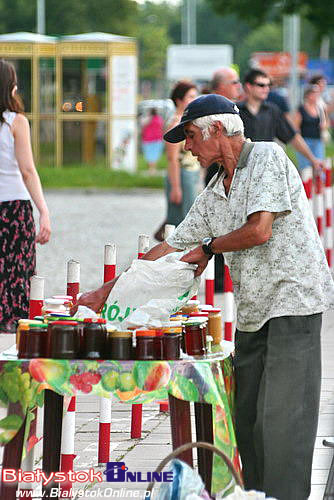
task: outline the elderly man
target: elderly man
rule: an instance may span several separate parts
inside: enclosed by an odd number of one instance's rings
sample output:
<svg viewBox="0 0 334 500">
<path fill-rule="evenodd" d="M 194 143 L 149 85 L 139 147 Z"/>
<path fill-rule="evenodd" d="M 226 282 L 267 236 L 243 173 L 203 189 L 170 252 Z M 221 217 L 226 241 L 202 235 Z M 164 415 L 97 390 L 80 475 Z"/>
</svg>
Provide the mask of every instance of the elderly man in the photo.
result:
<svg viewBox="0 0 334 500">
<path fill-rule="evenodd" d="M 153 260 L 172 251 L 193 248 L 182 260 L 199 265 L 195 274 L 201 274 L 213 254 L 224 253 L 233 279 L 237 309 L 237 324 L 235 354 L 236 396 L 236 435 L 241 456 L 246 489 L 255 488 L 281 500 L 306 500 L 309 495 L 313 450 L 317 425 L 321 375 L 320 336 L 322 312 L 333 306 L 334 286 L 313 218 L 297 171 L 280 146 L 267 142 L 252 143 L 244 139 L 242 122 L 235 104 L 222 96 L 204 95 L 191 102 L 185 110 L 180 123 L 165 135 L 166 141 L 177 142 L 186 139 L 186 148 L 196 156 L 204 167 L 216 161 L 223 166 L 207 187 L 197 198 L 187 216 L 167 241 L 156 245 L 144 257 Z M 100 289 L 84 295 L 79 302 L 97 309 L 107 298 L 114 283 L 110 282 Z"/>
</svg>

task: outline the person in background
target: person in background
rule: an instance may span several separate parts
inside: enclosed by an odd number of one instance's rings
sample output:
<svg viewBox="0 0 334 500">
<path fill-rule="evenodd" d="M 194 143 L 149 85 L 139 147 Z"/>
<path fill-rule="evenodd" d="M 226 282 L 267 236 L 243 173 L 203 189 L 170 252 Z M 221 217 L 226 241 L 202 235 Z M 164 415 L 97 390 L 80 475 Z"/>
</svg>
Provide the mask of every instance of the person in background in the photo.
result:
<svg viewBox="0 0 334 500">
<path fill-rule="evenodd" d="M 16 94 L 17 90 L 17 77 L 13 65 L 1 58 L 0 63 L 0 230 L 1 234 L 0 255 L 0 333 L 14 333 L 18 319 L 28 317 L 30 279 L 35 271 L 35 243 L 46 244 L 49 240 L 51 231 L 50 226 L 49 212 L 44 197 L 39 177 L 35 167 L 31 147 L 29 122 L 23 114 L 23 107 Z M 31 200 L 32 199 L 39 213 L 39 231 L 36 237 Z"/>
<path fill-rule="evenodd" d="M 328 126 L 326 115 L 321 110 L 318 105 L 318 101 L 321 94 L 319 85 L 310 85 L 304 89 L 303 103 L 293 115 L 294 126 L 302 136 L 304 140 L 314 155 L 318 158 L 325 159 L 325 146 L 321 136 L 322 130 L 327 130 Z M 310 165 L 309 160 L 303 155 L 297 152 L 298 167 L 299 172 Z"/>
<path fill-rule="evenodd" d="M 276 104 L 282 112 L 286 118 L 289 118 L 290 106 L 288 101 L 283 83 L 283 79 L 279 77 L 271 77 L 271 86 L 270 90 L 268 94 L 267 101 Z"/>
<path fill-rule="evenodd" d="M 220 95 L 227 98 L 235 103 L 240 97 L 242 92 L 239 76 L 236 70 L 230 67 L 222 67 L 214 73 L 211 82 L 211 87 L 212 93 Z M 211 179 L 218 171 L 218 167 L 216 163 L 213 163 L 207 170 L 205 180 L 206 186 Z"/>
<path fill-rule="evenodd" d="M 222 67 L 214 73 L 211 82 L 211 87 L 212 93 L 218 94 L 223 96 L 233 101 L 237 101 L 240 97 L 241 93 L 241 86 L 239 76 L 236 70 L 230 67 Z"/>
<path fill-rule="evenodd" d="M 235 69 L 226 66 L 221 68 L 214 73 L 211 82 L 211 89 L 212 93 L 220 95 L 229 99 L 234 102 L 238 100 L 242 94 L 242 90 L 239 76 Z M 224 274 L 225 270 L 224 265 L 224 258 L 223 254 L 219 254 L 214 257 L 215 273 L 215 292 L 222 292 L 224 288 Z M 208 185 L 213 176 L 219 171 L 219 163 L 214 163 L 207 168 L 205 178 L 205 185 Z"/>
<path fill-rule="evenodd" d="M 168 162 L 166 184 L 167 208 L 167 215 L 166 219 L 155 234 L 155 239 L 159 241 L 163 241 L 165 224 L 171 224 L 177 226 L 185 217 L 192 205 L 198 193 L 198 186 L 200 178 L 200 165 L 190 152 L 184 150 L 184 143 L 174 144 L 167 143 L 166 148 L 167 160 Z M 196 86 L 191 81 L 179 81 L 174 87 L 170 96 L 175 105 L 175 114 L 167 125 L 167 129 L 172 128 L 179 122 L 184 110 L 189 103 L 196 98 L 198 94 Z"/>
<path fill-rule="evenodd" d="M 328 114 L 332 113 L 334 110 L 334 102 L 333 95 L 330 94 L 327 87 L 327 82 L 326 78 L 323 74 L 319 73 L 312 76 L 309 81 L 309 85 L 318 85 L 320 89 L 320 95 L 318 101 L 319 107 L 323 107 L 324 111 Z"/>
<path fill-rule="evenodd" d="M 158 114 L 156 108 L 152 108 L 149 113 L 148 118 L 144 119 L 142 123 L 142 148 L 143 154 L 145 159 L 148 164 L 150 174 L 156 174 L 156 165 L 158 161 L 161 156 L 163 149 L 163 121 L 162 117 Z"/>
<path fill-rule="evenodd" d="M 313 167 L 317 169 L 323 168 L 323 161 L 315 157 L 300 134 L 293 128 L 291 124 L 277 106 L 272 103 L 266 102 L 270 87 L 270 79 L 266 73 L 260 70 L 252 69 L 246 75 L 244 81 L 244 90 L 247 98 L 243 101 L 236 104 L 240 111 L 240 116 L 244 124 L 245 132 L 245 137 L 249 138 L 253 141 L 272 141 L 276 138 L 285 144 L 289 143 L 299 152 L 305 156 Z"/>
</svg>

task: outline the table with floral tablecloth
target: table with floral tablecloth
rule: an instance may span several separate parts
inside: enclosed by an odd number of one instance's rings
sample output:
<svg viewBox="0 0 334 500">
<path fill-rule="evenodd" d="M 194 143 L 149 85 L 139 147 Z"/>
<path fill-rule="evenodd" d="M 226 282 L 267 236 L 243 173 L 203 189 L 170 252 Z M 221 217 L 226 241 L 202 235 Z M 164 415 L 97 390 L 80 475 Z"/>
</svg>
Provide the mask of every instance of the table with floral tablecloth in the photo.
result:
<svg viewBox="0 0 334 500">
<path fill-rule="evenodd" d="M 185 401 L 212 404 L 212 409 L 214 444 L 228 455 L 238 470 L 239 464 L 233 422 L 233 406 L 234 384 L 231 355 L 222 352 L 210 357 L 172 361 L 115 361 L 109 360 L 101 361 L 79 360 L 34 359 L 30 360 L 6 359 L 3 355 L 0 364 L 0 445 L 7 445 L 26 421 L 23 456 L 37 441 L 34 431 L 35 426 L 31 425 L 35 418 L 35 406 L 43 407 L 44 402 L 44 390 L 49 389 L 61 395 L 70 396 L 83 394 L 87 395 L 92 394 L 105 397 L 113 395 L 122 402 L 131 403 L 141 403 L 164 400 L 170 395 Z M 231 476 L 220 457 L 215 457 L 214 462 L 212 490 L 217 491 L 227 487 L 231 481 Z"/>
</svg>

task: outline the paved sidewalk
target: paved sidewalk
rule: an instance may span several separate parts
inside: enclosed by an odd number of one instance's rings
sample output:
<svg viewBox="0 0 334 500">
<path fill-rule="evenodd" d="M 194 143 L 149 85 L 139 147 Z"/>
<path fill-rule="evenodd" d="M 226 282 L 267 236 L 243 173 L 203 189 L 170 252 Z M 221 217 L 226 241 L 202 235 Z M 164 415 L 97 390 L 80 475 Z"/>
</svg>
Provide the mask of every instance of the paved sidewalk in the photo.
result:
<svg viewBox="0 0 334 500">
<path fill-rule="evenodd" d="M 111 446 L 111 461 L 124 461 L 130 471 L 140 471 L 144 474 L 148 471 L 153 471 L 161 460 L 172 450 L 171 441 L 169 415 L 159 412 L 159 404 L 143 404 L 143 431 L 141 439 L 130 439 L 131 406 L 115 402 L 112 409 Z M 334 312 L 324 314 L 322 342 L 323 352 L 323 370 L 320 415 L 313 467 L 311 500 L 318 500 L 322 499 L 333 454 L 332 450 L 326 448 L 321 444 L 324 438 L 334 436 L 334 340 L 332 332 L 334 331 Z M 86 470 L 91 467 L 103 472 L 104 468 L 98 467 L 97 460 L 98 426 L 98 398 L 79 396 L 77 400 L 76 425 L 75 460 L 75 470 Z M 119 497 L 132 497 L 143 498 L 147 482 L 139 483 L 113 483 L 112 488 Z M 110 483 L 105 482 L 101 484 L 89 485 L 74 484 L 74 488 L 80 490 L 88 499 L 107 490 L 105 498 L 111 498 Z M 13 336 L 0 335 L 0 346 L 2 350 L 13 343 Z M 35 466 L 41 466 L 41 442 L 35 447 Z M 39 430 L 41 433 L 42 417 L 43 413 L 39 412 Z"/>
</svg>

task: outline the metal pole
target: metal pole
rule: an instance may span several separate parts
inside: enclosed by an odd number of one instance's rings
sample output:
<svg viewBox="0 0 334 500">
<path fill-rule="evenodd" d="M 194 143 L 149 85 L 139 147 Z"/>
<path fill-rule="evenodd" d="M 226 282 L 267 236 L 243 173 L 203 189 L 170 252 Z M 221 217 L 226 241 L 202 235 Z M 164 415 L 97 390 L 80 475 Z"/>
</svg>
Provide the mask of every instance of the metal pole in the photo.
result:
<svg viewBox="0 0 334 500">
<path fill-rule="evenodd" d="M 291 55 L 291 60 L 290 81 L 289 86 L 290 102 L 292 110 L 296 109 L 299 101 L 300 96 L 298 68 L 298 59 L 300 39 L 300 17 L 297 13 L 287 17 L 287 40 L 288 50 Z"/>
<path fill-rule="evenodd" d="M 183 0 L 182 9 L 182 25 L 181 23 L 182 32 L 181 36 L 182 44 L 190 45 L 191 44 L 196 44 L 197 33 L 196 32 L 196 4 L 197 0 Z"/>
<path fill-rule="evenodd" d="M 41 34 L 45 34 L 45 0 L 37 0 L 37 33 Z"/>
</svg>

